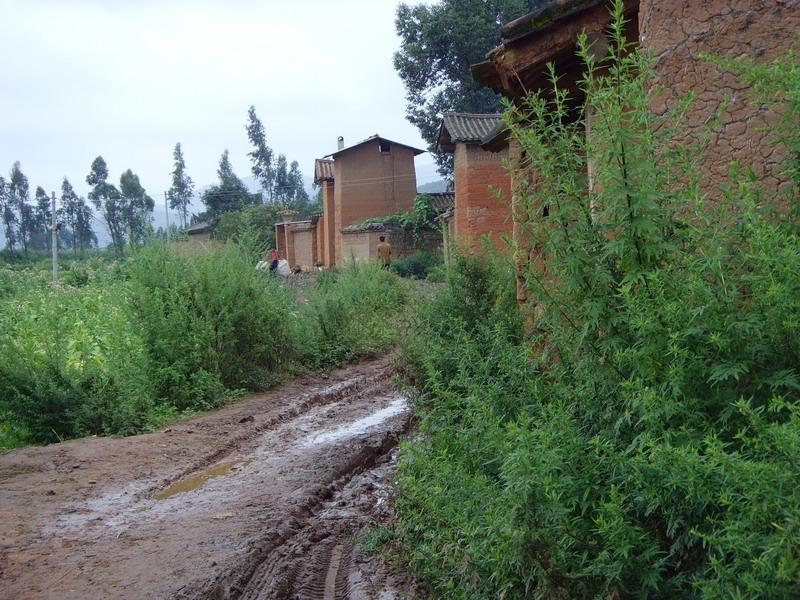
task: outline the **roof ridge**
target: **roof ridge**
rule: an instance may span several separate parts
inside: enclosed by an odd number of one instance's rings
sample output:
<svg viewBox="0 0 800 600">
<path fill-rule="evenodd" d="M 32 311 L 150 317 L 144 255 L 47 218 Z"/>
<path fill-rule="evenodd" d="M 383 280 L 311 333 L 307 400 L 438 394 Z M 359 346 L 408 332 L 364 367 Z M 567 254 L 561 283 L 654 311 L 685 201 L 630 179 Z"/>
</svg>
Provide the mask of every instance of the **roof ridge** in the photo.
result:
<svg viewBox="0 0 800 600">
<path fill-rule="evenodd" d="M 447 111 L 443 112 L 443 116 L 463 116 L 485 118 L 501 118 L 504 113 L 474 113 L 466 112 Z"/>
</svg>

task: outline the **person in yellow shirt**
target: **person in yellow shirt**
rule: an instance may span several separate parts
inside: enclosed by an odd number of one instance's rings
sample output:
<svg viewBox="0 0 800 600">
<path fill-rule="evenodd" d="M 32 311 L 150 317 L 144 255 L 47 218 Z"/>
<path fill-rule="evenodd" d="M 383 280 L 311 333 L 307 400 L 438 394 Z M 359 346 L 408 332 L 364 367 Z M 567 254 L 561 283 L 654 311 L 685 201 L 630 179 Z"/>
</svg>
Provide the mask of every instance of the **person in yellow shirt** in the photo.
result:
<svg viewBox="0 0 800 600">
<path fill-rule="evenodd" d="M 379 260 L 381 263 L 383 268 L 388 269 L 390 268 L 391 264 L 392 251 L 391 246 L 386 240 L 385 236 L 379 236 L 379 242 L 380 242 L 377 246 L 377 252 Z"/>
</svg>

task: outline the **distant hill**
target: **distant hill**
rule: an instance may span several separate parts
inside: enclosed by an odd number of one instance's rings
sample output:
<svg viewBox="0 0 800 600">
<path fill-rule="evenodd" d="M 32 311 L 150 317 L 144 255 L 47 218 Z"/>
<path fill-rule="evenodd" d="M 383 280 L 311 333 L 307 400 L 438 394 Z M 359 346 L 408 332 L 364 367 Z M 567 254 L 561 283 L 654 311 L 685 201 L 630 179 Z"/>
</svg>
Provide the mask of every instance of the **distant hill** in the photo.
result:
<svg viewBox="0 0 800 600">
<path fill-rule="evenodd" d="M 417 193 L 437 193 L 447 191 L 447 184 L 446 180 L 441 179 L 439 180 L 433 181 L 417 186 Z"/>
</svg>

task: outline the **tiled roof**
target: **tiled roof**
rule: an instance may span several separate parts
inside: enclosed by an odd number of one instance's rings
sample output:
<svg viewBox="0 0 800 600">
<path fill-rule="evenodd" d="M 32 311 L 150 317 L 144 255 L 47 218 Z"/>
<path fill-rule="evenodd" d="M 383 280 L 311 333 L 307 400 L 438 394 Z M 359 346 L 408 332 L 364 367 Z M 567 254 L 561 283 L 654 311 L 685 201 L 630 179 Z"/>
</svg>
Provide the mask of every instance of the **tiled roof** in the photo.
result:
<svg viewBox="0 0 800 600">
<path fill-rule="evenodd" d="M 368 138 L 351 146 L 342 149 L 327 156 L 334 158 L 339 155 L 347 152 L 357 147 L 373 142 L 386 142 L 407 148 L 413 151 L 414 155 L 422 154 L 426 151 L 384 138 L 376 134 Z"/>
<path fill-rule="evenodd" d="M 452 209 L 455 201 L 455 192 L 451 191 L 446 192 L 431 193 L 425 194 L 431 197 L 433 206 L 439 214 Z"/>
<path fill-rule="evenodd" d="M 437 143 L 439 150 L 445 152 L 453 152 L 456 142 L 479 143 L 489 132 L 502 123 L 502 118 L 500 114 L 481 114 L 448 112 L 443 114 L 443 118 L 440 128 Z"/>
<path fill-rule="evenodd" d="M 213 230 L 216 222 L 210 221 L 200 221 L 191 224 L 184 230 L 188 234 L 196 234 L 208 232 Z"/>
<path fill-rule="evenodd" d="M 370 222 L 356 224 L 348 226 L 341 229 L 341 233 L 355 233 L 367 231 L 381 231 L 387 228 L 384 223 Z"/>
<path fill-rule="evenodd" d="M 334 160 L 316 159 L 315 164 L 314 182 L 317 186 L 323 181 L 330 181 L 334 180 Z"/>
</svg>

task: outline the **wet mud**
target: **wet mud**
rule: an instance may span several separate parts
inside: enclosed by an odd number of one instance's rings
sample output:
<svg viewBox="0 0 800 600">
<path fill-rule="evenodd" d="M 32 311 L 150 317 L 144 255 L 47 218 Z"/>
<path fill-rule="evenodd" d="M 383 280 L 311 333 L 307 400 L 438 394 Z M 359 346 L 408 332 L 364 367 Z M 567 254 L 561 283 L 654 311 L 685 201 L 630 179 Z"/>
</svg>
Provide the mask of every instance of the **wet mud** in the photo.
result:
<svg viewBox="0 0 800 600">
<path fill-rule="evenodd" d="M 414 581 L 394 572 L 381 556 L 366 556 L 358 544 L 359 532 L 392 519 L 391 485 L 395 470 L 398 440 L 407 430 L 409 417 L 404 396 L 392 385 L 393 374 L 387 359 L 376 359 L 335 372 L 328 378 L 307 376 L 263 395 L 248 398 L 203 417 L 177 423 L 157 433 L 129 438 L 99 438 L 15 451 L 0 457 L 0 598 L 269 598 L 316 599 L 339 598 L 414 598 Z"/>
</svg>

